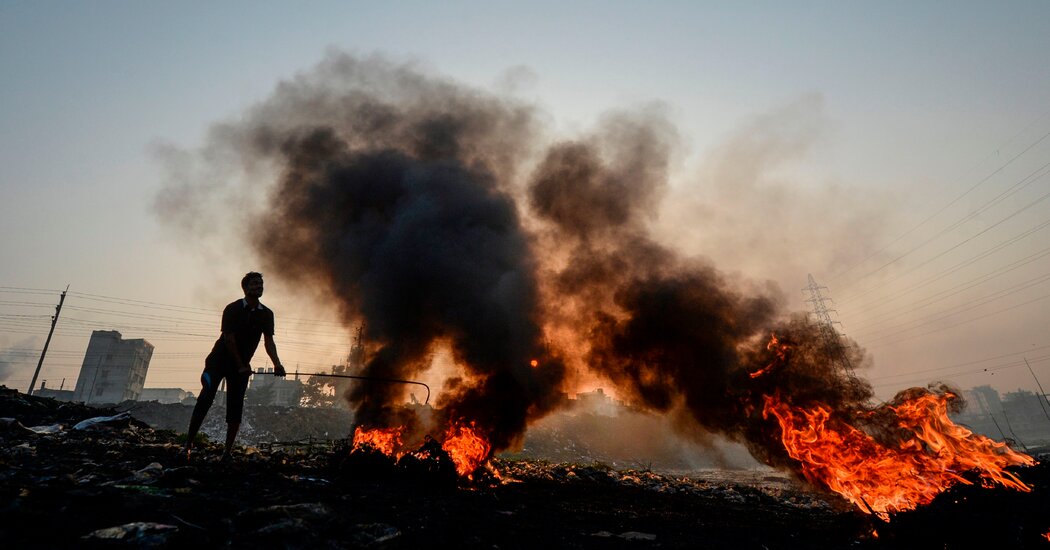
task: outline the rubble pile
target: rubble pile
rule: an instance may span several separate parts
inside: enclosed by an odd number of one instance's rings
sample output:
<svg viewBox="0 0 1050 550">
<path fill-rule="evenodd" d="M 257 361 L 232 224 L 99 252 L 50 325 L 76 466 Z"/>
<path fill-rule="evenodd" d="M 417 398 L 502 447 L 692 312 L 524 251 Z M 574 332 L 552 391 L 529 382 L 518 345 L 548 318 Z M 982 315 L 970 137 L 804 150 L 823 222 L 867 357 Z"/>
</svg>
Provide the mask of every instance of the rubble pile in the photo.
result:
<svg viewBox="0 0 1050 550">
<path fill-rule="evenodd" d="M 1048 517 L 1044 494 L 1050 476 L 1042 465 L 1024 472 L 1037 486 L 1033 493 L 952 490 L 928 508 L 895 517 L 886 525 L 835 498 L 812 492 L 778 473 L 712 473 L 704 477 L 668 475 L 644 469 L 618 469 L 599 463 L 552 463 L 535 460 L 492 459 L 488 474 L 473 482 L 435 483 L 420 475 L 379 475 L 364 461 L 347 460 L 349 445 L 238 447 L 231 463 L 220 463 L 221 446 L 206 440 L 188 464 L 182 459 L 179 433 L 155 429 L 123 412 L 58 403 L 0 388 L 0 548 L 122 547 L 145 548 L 217 547 L 356 548 L 464 547 L 517 548 L 545 545 L 561 548 L 897 548 L 922 539 L 919 521 L 940 527 L 955 513 L 971 522 L 974 515 L 961 509 L 980 501 L 1001 508 L 996 519 L 1008 513 L 1020 519 L 991 529 L 1010 547 L 1022 547 L 1036 540 L 1032 522 Z M 988 504 L 972 510 L 990 513 Z"/>
<path fill-rule="evenodd" d="M 653 469 L 661 471 L 691 472 L 712 468 L 738 470 L 748 470 L 762 467 L 747 452 L 743 446 L 718 439 L 702 446 L 683 439 L 667 420 L 657 416 L 623 408 L 610 417 L 585 411 L 574 411 L 555 413 L 531 425 L 525 435 L 521 449 L 500 453 L 503 458 L 526 460 L 547 460 L 561 462 L 601 462 L 619 469 Z"/>
<path fill-rule="evenodd" d="M 335 440 L 346 437 L 352 422 L 352 415 L 349 410 L 334 408 L 308 408 L 261 405 L 246 405 L 240 431 L 238 435 L 240 441 L 246 444 L 256 446 L 277 441 L 292 441 L 307 438 Z M 191 405 L 128 401 L 115 406 L 119 410 L 126 410 L 139 420 L 148 424 L 156 429 L 180 431 L 186 431 L 193 409 Z M 218 401 L 210 410 L 200 430 L 210 438 L 221 441 L 225 436 L 225 407 Z"/>
</svg>

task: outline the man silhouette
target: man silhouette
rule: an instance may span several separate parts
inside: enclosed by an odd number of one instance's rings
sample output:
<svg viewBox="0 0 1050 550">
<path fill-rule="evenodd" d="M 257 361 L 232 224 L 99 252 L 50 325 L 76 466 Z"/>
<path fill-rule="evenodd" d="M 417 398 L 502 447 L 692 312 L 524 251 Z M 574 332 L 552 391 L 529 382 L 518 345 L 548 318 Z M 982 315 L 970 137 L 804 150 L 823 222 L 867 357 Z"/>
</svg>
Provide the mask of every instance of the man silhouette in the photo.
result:
<svg viewBox="0 0 1050 550">
<path fill-rule="evenodd" d="M 262 274 L 250 271 L 242 278 L 241 285 L 245 297 L 229 304 L 223 311 L 221 323 L 221 334 L 205 361 L 205 368 L 201 377 L 202 388 L 191 417 L 185 449 L 185 457 L 188 462 L 191 455 L 195 438 L 206 415 L 212 404 L 221 380 L 227 379 L 227 434 L 222 461 L 230 461 L 232 447 L 241 423 L 244 397 L 252 369 L 249 363 L 257 348 L 261 335 L 265 340 L 264 348 L 275 367 L 274 375 L 284 377 L 286 372 L 278 356 L 274 339 L 274 313 L 259 301 L 264 289 Z"/>
</svg>

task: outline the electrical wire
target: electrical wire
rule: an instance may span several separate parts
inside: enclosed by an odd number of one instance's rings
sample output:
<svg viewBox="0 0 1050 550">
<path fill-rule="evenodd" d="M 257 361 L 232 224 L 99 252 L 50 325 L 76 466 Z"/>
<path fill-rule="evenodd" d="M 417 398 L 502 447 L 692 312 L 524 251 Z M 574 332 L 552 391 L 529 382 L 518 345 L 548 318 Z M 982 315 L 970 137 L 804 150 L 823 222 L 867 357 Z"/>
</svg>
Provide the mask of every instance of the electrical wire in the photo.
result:
<svg viewBox="0 0 1050 550">
<path fill-rule="evenodd" d="M 872 253 L 843 271 L 831 276 L 829 281 L 834 282 L 850 271 L 863 264 L 876 255 L 884 252 L 903 238 L 917 230 L 955 204 L 963 198 L 1001 172 L 1015 161 L 1038 145 L 1050 136 L 1048 131 L 1025 148 L 965 191 L 950 201 L 945 205 L 899 236 L 882 248 Z M 1036 123 L 1033 121 L 1022 133 Z M 1043 118 L 1049 111 L 1048 111 L 1035 120 Z M 1016 139 L 1016 135 L 1011 140 Z"/>
</svg>

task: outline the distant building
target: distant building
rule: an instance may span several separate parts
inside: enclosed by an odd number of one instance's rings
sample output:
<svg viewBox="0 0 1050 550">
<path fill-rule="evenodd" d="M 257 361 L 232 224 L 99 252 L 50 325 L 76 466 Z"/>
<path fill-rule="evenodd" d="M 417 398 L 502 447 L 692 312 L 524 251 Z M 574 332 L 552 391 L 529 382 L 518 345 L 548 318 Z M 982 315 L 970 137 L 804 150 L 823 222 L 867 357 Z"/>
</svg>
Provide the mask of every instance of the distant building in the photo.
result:
<svg viewBox="0 0 1050 550">
<path fill-rule="evenodd" d="M 1029 444 L 1036 442 L 1042 443 L 1050 440 L 1050 415 L 1045 397 L 1033 392 L 1018 389 L 1004 394 L 1002 401 L 1005 413 L 1009 415 L 1006 419 L 1009 423 L 1008 429 Z"/>
<path fill-rule="evenodd" d="M 1022 447 L 1032 445 L 1044 445 L 1050 442 L 1050 405 L 1044 396 L 1029 391 L 1019 390 L 1001 395 L 992 387 L 985 385 L 962 391 L 968 407 L 964 410 L 951 415 L 953 420 L 963 424 L 976 432 L 998 440 L 1009 439 L 1017 441 Z"/>
<path fill-rule="evenodd" d="M 137 400 L 141 394 L 154 348 L 152 344 L 143 339 L 124 340 L 118 331 L 92 331 L 92 333 L 73 395 L 73 400 L 86 403 L 117 403 L 127 400 Z"/>
<path fill-rule="evenodd" d="M 251 405 L 273 405 L 289 407 L 298 407 L 302 398 L 304 384 L 297 379 L 280 378 L 273 375 L 274 369 L 270 368 L 266 369 L 258 368 L 255 375 L 251 378 L 249 387 L 246 394 L 246 402 Z"/>
<path fill-rule="evenodd" d="M 163 404 L 182 403 L 187 403 L 194 398 L 194 393 L 178 388 L 144 388 L 138 398 L 137 401 L 155 401 Z"/>
<path fill-rule="evenodd" d="M 72 401 L 74 392 L 73 390 L 64 390 L 60 385 L 60 389 L 46 388 L 46 380 L 42 381 L 39 389 L 33 393 L 34 396 L 50 398 L 60 401 Z"/>
<path fill-rule="evenodd" d="M 603 388 L 598 388 L 591 392 L 576 393 L 576 410 L 583 412 L 587 412 L 601 416 L 617 416 L 623 411 L 623 403 L 615 401 L 603 392 Z"/>
</svg>

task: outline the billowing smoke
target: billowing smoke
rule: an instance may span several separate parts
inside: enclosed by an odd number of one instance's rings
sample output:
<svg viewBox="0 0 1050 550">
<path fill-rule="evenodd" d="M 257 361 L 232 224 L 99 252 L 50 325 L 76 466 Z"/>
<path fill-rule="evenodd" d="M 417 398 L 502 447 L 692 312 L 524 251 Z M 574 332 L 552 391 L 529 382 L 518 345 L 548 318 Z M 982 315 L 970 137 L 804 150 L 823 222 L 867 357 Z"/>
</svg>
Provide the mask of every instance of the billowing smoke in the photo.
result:
<svg viewBox="0 0 1050 550">
<path fill-rule="evenodd" d="M 769 439 L 771 433 L 760 417 L 760 394 L 776 386 L 800 404 L 818 400 L 847 411 L 871 397 L 870 387 L 846 374 L 834 350 L 804 318 L 784 318 L 775 287 L 733 282 L 703 260 L 683 257 L 653 240 L 647 223 L 654 217 L 660 193 L 665 187 L 674 133 L 661 117 L 618 115 L 610 118 L 597 134 L 585 140 L 553 145 L 528 182 L 530 208 L 545 224 L 549 257 L 561 258 L 544 276 L 550 327 L 583 364 L 614 383 L 636 403 L 655 411 L 683 410 L 687 420 L 751 445 L 753 453 L 770 462 L 783 457 L 769 454 L 772 449 L 782 448 Z M 777 359 L 791 368 L 771 369 L 767 377 L 753 379 L 749 376 L 777 357 L 765 348 L 775 332 L 788 346 L 790 357 Z M 855 347 L 847 349 L 855 365 L 864 360 Z"/>
<path fill-rule="evenodd" d="M 282 276 L 307 277 L 333 291 L 348 319 L 366 319 L 369 340 L 376 346 L 363 374 L 386 378 L 409 379 L 425 368 L 432 349 L 441 342 L 450 346 L 457 363 L 468 369 L 465 377 L 442 401 L 448 416 L 478 421 L 502 445 L 524 430 L 527 411 L 541 414 L 550 408 L 561 377 L 557 361 L 547 361 L 542 369 L 533 369 L 529 364 L 542 350 L 535 262 L 513 201 L 497 184 L 494 175 L 482 165 L 469 166 L 455 155 L 462 121 L 451 116 L 405 122 L 452 143 L 440 148 L 425 136 L 418 141 L 422 148 L 353 147 L 333 129 L 323 128 L 285 137 L 279 149 L 286 165 L 270 215 L 255 231 L 258 248 Z M 356 405 L 359 422 L 376 425 L 393 412 L 390 406 L 402 388 L 367 383 L 356 387 L 348 397 Z"/>
<path fill-rule="evenodd" d="M 217 127 L 206 153 L 211 163 L 241 164 L 253 173 L 267 166 L 279 174 L 273 187 L 247 184 L 239 190 L 194 183 L 169 186 L 157 202 L 163 217 L 174 224 L 247 211 L 250 241 L 268 273 L 332 295 L 348 327 L 364 320 L 370 347 L 364 374 L 386 378 L 410 378 L 427 368 L 433 351 L 447 346 L 461 372 L 442 390 L 438 402 L 444 421 L 474 420 L 498 450 L 515 444 L 528 424 L 556 407 L 570 369 L 588 371 L 614 384 L 620 395 L 648 410 L 674 413 L 687 434 L 722 433 L 750 445 L 754 454 L 773 464 L 784 460 L 761 413 L 761 395 L 776 388 L 800 404 L 817 399 L 847 409 L 870 398 L 870 387 L 846 375 L 830 357 L 836 355 L 804 319 L 783 314 L 781 297 L 774 285 L 729 278 L 703 258 L 685 257 L 654 239 L 651 227 L 668 186 L 670 157 L 679 143 L 674 127 L 656 111 L 610 114 L 592 134 L 545 146 L 533 108 L 383 61 L 332 54 L 318 69 L 281 86 L 242 120 Z M 378 425 L 399 422 L 400 388 L 363 383 L 348 395 L 360 422 Z M 791 349 L 766 349 L 772 333 Z M 857 365 L 864 357 L 852 346 L 845 351 Z M 750 374 L 766 367 L 769 373 L 754 379 Z"/>
<path fill-rule="evenodd" d="M 0 382 L 5 382 L 9 379 L 18 375 L 25 375 L 32 371 L 35 364 L 35 349 L 43 345 L 36 336 L 16 340 L 5 337 L 0 337 Z"/>
</svg>

